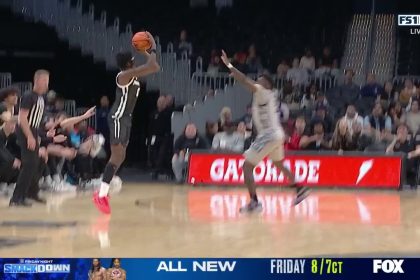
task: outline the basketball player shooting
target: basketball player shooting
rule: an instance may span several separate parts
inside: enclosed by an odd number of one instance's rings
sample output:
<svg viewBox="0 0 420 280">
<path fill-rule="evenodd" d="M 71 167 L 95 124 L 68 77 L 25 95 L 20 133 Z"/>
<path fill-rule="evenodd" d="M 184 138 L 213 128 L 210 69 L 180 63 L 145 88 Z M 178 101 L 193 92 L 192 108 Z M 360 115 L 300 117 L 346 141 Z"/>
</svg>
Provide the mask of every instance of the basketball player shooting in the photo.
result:
<svg viewBox="0 0 420 280">
<path fill-rule="evenodd" d="M 140 51 L 147 57 L 147 62 L 140 66 L 134 68 L 134 59 L 131 52 L 118 53 L 116 57 L 117 63 L 120 70 L 116 77 L 116 98 L 109 115 L 108 120 L 110 131 L 111 156 L 105 168 L 99 192 L 94 192 L 93 199 L 95 205 L 101 213 L 110 214 L 111 211 L 108 194 L 111 180 L 125 159 L 127 146 L 129 142 L 132 120 L 132 114 L 138 97 L 140 92 L 140 84 L 137 79 L 157 72 L 161 69 L 156 60 L 156 44 L 152 35 L 148 32 L 141 32 L 147 37 L 150 42 L 150 50 L 147 52 L 137 48 Z"/>
<path fill-rule="evenodd" d="M 287 168 L 283 166 L 284 152 L 284 144 L 285 134 L 279 120 L 278 103 L 273 90 L 273 82 L 270 76 L 262 75 L 255 82 L 234 67 L 230 62 L 225 52 L 222 51 L 221 59 L 231 72 L 231 75 L 248 90 L 253 93 L 252 110 L 252 120 L 257 132 L 257 137 L 248 150 L 244 153 L 245 161 L 243 167 L 244 179 L 249 191 L 250 197 L 250 203 L 240 209 L 240 212 L 246 212 L 261 211 L 262 205 L 258 200 L 254 179 L 253 172 L 256 165 L 267 156 L 272 160 L 274 165 L 286 176 L 291 186 L 297 188 L 297 195 L 294 204 L 297 205 L 309 195 L 309 188 L 305 187 L 298 187 L 295 181 L 294 175 Z"/>
</svg>

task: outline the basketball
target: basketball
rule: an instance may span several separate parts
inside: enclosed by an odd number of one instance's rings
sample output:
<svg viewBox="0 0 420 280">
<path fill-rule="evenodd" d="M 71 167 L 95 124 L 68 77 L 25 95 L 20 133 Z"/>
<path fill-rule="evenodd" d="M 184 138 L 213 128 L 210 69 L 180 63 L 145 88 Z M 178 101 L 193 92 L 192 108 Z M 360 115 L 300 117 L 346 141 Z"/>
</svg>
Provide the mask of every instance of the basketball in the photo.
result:
<svg viewBox="0 0 420 280">
<path fill-rule="evenodd" d="M 135 33 L 132 39 L 132 44 L 134 48 L 138 51 L 143 52 L 151 48 L 151 43 L 149 39 L 149 35 L 145 32 L 139 32 Z"/>
</svg>

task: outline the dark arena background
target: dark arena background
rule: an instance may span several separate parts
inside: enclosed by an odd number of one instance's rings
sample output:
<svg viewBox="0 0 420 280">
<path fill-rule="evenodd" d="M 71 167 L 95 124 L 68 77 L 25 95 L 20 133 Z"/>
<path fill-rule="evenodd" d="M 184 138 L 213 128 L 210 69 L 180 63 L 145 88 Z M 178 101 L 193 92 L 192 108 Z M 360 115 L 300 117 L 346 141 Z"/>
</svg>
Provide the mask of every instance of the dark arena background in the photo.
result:
<svg viewBox="0 0 420 280">
<path fill-rule="evenodd" d="M 123 279 L 123 271 L 112 258 L 121 257 L 121 268 L 126 264 L 128 280 L 163 275 L 176 279 L 170 272 L 184 272 L 192 279 L 191 268 L 203 267 L 192 259 L 156 259 L 161 258 L 224 258 L 216 265 L 221 278 L 229 276 L 221 272 L 237 261 L 233 277 L 266 279 L 285 272 L 292 279 L 311 279 L 322 272 L 325 257 L 330 257 L 331 279 L 369 279 L 380 270 L 398 272 L 399 259 L 420 256 L 420 194 L 420 2 L 405 0 L 282 0 L 117 0 L 0 0 L 0 258 L 0 279 Z M 102 178 L 111 154 L 113 127 L 112 104 L 119 104 L 117 111 L 125 111 L 124 88 L 121 99 L 116 94 L 117 54 L 128 51 L 132 54 L 135 66 L 148 65 L 154 52 L 160 68 L 155 74 L 139 75 L 140 89 L 131 121 L 131 131 L 124 162 L 110 183 L 111 216 L 99 213 L 92 203 L 92 194 L 103 186 Z M 261 110 L 247 88 L 262 79 L 273 86 L 270 99 L 275 101 L 276 117 L 284 130 L 284 158 L 281 163 L 294 174 L 297 190 L 270 158 L 266 157 L 255 166 L 253 173 L 261 209 L 256 213 L 243 214 L 240 209 L 249 202 L 243 153 L 259 142 L 254 110 Z M 23 132 L 26 112 L 29 128 L 40 122 L 33 140 L 41 146 L 34 165 L 25 158 L 30 138 Z M 26 167 L 37 169 L 24 199 L 15 202 L 12 194 Z M 142 54 L 132 44 L 133 35 L 145 31 L 151 32 L 157 48 Z M 49 72 L 49 87 L 39 95 L 35 72 L 41 68 Z M 103 258 L 106 268 L 90 275 L 91 258 Z M 309 196 L 295 206 L 301 187 L 308 187 Z M 263 259 L 236 258 L 302 258 L 289 263 Z M 406 262 L 405 274 L 415 273 L 414 259 Z M 144 273 L 136 274 L 137 260 L 128 258 L 157 258 L 139 260 Z M 28 105 L 27 96 L 32 94 L 38 100 Z M 236 75 L 235 68 L 245 75 L 242 80 Z M 302 278 L 293 278 L 291 273 L 303 273 Z M 203 272 L 199 277 L 214 279 Z"/>
</svg>

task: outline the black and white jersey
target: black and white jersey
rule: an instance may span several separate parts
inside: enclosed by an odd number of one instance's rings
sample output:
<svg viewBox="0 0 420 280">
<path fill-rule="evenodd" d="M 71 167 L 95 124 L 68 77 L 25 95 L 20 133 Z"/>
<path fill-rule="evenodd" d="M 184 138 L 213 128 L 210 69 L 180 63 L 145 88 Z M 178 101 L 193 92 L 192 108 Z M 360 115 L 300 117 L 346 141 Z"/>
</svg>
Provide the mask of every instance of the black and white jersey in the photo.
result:
<svg viewBox="0 0 420 280">
<path fill-rule="evenodd" d="M 116 76 L 116 86 L 117 84 L 116 93 L 116 98 L 110 112 L 112 119 L 119 119 L 123 117 L 131 117 L 135 107 L 137 99 L 140 93 L 140 83 L 137 78 L 133 78 L 127 85 L 120 85 L 118 82 L 118 76 L 121 72 Z"/>
<path fill-rule="evenodd" d="M 21 101 L 20 108 L 29 110 L 28 117 L 27 117 L 29 125 L 32 131 L 37 131 L 41 124 L 44 112 L 44 108 L 45 104 L 44 96 L 39 95 L 33 91 L 29 91 L 24 94 Z"/>
</svg>

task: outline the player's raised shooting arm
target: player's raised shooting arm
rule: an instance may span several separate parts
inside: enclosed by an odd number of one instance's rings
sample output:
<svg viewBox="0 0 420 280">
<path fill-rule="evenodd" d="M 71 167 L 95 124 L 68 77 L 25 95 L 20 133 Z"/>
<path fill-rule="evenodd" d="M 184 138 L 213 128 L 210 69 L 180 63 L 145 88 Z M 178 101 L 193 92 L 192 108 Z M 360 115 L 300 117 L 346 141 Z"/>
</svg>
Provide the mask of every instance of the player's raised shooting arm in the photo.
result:
<svg viewBox="0 0 420 280">
<path fill-rule="evenodd" d="M 224 50 L 222 50 L 222 54 L 221 58 L 224 63 L 229 69 L 231 72 L 231 74 L 234 78 L 236 80 L 242 84 L 244 86 L 250 91 L 253 93 L 257 91 L 257 89 L 255 85 L 255 82 L 233 66 L 230 62 Z"/>
<path fill-rule="evenodd" d="M 135 77 L 143 77 L 157 72 L 160 71 L 160 67 L 156 59 L 156 45 L 155 41 L 153 37 L 150 33 L 146 32 L 150 35 L 149 36 L 152 46 L 151 49 L 151 53 L 144 52 L 144 54 L 147 58 L 147 62 L 144 64 L 140 66 L 130 69 L 123 71 L 119 74 L 117 78 L 118 80 L 118 84 L 122 85 L 126 85 Z"/>
</svg>

